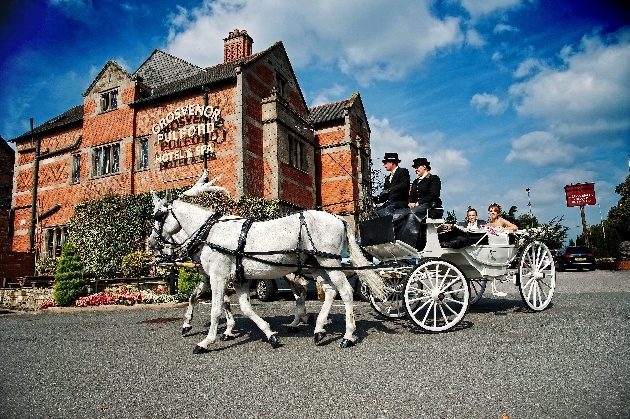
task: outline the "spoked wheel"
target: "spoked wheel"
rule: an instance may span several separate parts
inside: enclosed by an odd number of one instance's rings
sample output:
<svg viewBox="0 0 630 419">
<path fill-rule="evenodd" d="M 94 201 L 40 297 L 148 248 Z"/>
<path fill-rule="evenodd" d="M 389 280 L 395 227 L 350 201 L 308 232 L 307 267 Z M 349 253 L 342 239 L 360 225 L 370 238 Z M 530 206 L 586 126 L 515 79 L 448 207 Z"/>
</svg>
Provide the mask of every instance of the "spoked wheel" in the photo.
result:
<svg viewBox="0 0 630 419">
<path fill-rule="evenodd" d="M 403 292 L 406 282 L 407 276 L 412 267 L 410 265 L 378 271 L 385 284 L 385 289 L 386 297 L 382 300 L 376 298 L 370 293 L 370 303 L 374 310 L 385 317 L 393 319 L 405 317 L 407 313 L 403 298 Z"/>
<path fill-rule="evenodd" d="M 555 266 L 551 252 L 544 243 L 535 241 L 529 244 L 525 249 L 521 257 L 519 267 L 519 290 L 522 298 L 525 303 L 531 310 L 538 311 L 544 310 L 550 303 L 552 299 L 555 287 Z"/>
<path fill-rule="evenodd" d="M 481 278 L 482 279 L 477 278 L 473 279 L 470 279 L 470 305 L 474 304 L 480 300 L 486 288 L 488 280 Z"/>
<path fill-rule="evenodd" d="M 405 305 L 412 320 L 423 329 L 434 332 L 445 331 L 457 325 L 463 318 L 468 308 L 470 296 L 469 285 L 463 273 L 451 262 L 441 259 L 422 259 L 409 277 L 404 292 Z"/>
</svg>

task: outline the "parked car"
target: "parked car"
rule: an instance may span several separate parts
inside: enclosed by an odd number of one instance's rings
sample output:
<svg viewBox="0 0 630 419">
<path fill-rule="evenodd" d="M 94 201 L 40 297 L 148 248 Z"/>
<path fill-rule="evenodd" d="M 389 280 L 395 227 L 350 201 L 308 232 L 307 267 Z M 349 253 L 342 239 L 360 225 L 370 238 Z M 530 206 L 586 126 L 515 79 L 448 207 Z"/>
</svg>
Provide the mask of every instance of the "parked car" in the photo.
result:
<svg viewBox="0 0 630 419">
<path fill-rule="evenodd" d="M 279 278 L 273 279 L 263 279 L 254 281 L 254 290 L 257 296 L 260 301 L 269 301 L 281 293 L 291 293 L 291 290 L 287 280 L 283 277 Z M 348 281 L 354 290 L 355 298 L 364 301 L 369 301 L 369 288 L 361 282 L 356 274 L 354 274 L 348 277 Z M 317 290 L 315 280 L 309 280 L 307 290 L 308 294 L 315 296 L 317 295 Z M 310 277 L 310 275 L 306 275 L 306 277 Z"/>
<path fill-rule="evenodd" d="M 583 246 L 570 246 L 559 250 L 555 253 L 554 258 L 556 270 L 561 271 L 568 269 L 576 269 L 581 270 L 586 269 L 591 270 L 595 270 L 595 256 L 590 248 Z"/>
</svg>

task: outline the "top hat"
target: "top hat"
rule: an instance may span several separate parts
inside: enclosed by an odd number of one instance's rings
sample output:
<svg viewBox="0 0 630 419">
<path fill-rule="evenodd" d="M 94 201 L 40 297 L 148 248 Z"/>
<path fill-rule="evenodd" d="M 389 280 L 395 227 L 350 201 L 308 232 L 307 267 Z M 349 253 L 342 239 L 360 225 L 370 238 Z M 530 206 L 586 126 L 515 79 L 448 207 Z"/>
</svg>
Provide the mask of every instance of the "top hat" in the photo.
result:
<svg viewBox="0 0 630 419">
<path fill-rule="evenodd" d="M 422 157 L 421 158 L 417 158 L 413 160 L 413 162 L 412 167 L 415 168 L 422 165 L 426 166 L 429 171 L 430 169 L 430 163 L 426 158 Z"/>
<path fill-rule="evenodd" d="M 393 161 L 397 163 L 399 163 L 402 161 L 398 159 L 398 154 L 396 153 L 385 153 L 384 157 L 382 161 L 384 163 L 387 161 Z"/>
</svg>

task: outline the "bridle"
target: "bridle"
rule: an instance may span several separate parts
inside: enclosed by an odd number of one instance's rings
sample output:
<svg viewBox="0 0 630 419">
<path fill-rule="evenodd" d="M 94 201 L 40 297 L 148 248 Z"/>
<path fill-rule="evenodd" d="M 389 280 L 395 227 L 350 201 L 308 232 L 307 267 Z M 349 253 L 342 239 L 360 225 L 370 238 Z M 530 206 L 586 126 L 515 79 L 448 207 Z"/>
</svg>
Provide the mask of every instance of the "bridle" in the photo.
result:
<svg viewBox="0 0 630 419">
<path fill-rule="evenodd" d="M 165 206 L 160 207 L 156 212 L 147 218 L 153 219 L 160 226 L 156 228 L 155 222 L 152 227 L 152 231 L 157 234 L 157 241 L 161 246 L 168 245 L 176 247 L 182 247 L 185 242 L 181 244 L 172 239 L 172 234 L 170 240 L 165 239 L 163 235 L 163 231 L 166 220 L 170 214 L 175 220 L 181 229 L 183 228 L 181 223 L 175 214 L 172 209 L 172 204 L 168 204 L 165 209 L 161 209 Z"/>
</svg>

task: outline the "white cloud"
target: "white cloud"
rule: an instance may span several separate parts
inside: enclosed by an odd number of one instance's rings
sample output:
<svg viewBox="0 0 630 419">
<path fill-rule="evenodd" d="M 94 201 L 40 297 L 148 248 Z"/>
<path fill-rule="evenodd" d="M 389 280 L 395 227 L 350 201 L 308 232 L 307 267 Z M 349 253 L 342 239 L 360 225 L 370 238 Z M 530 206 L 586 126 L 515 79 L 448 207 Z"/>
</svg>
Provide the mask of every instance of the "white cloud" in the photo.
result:
<svg viewBox="0 0 630 419">
<path fill-rule="evenodd" d="M 516 160 L 524 161 L 535 166 L 540 167 L 555 164 L 568 164 L 572 163 L 577 155 L 586 151 L 570 144 L 562 143 L 559 138 L 548 132 L 540 131 L 536 131 L 524 135 L 512 142 L 512 148 L 506 159 L 507 162 L 518 161 Z"/>
<path fill-rule="evenodd" d="M 317 106 L 330 103 L 340 101 L 338 100 L 348 99 L 346 92 L 348 90 L 343 86 L 336 83 L 329 88 L 320 90 L 316 95 L 311 106 Z"/>
<path fill-rule="evenodd" d="M 396 2 L 396 7 L 392 7 L 389 0 L 375 0 L 366 4 L 363 0 L 302 2 L 298 4 L 289 0 L 241 0 L 237 3 L 226 0 L 204 1 L 200 8 L 190 9 L 179 8 L 179 13 L 171 17 L 172 29 L 165 49 L 175 55 L 202 66 L 208 66 L 223 62 L 222 44 L 214 41 L 225 38 L 230 31 L 236 28 L 247 30 L 255 41 L 254 51 L 259 44 L 258 52 L 279 40 L 283 41 L 294 67 L 302 68 L 308 65 L 336 65 L 345 73 L 355 78 L 364 85 L 376 80 L 398 80 L 438 50 L 463 43 L 464 37 L 460 28 L 460 20 L 452 17 L 437 18 L 430 13 L 430 1 L 405 0 Z"/>
<path fill-rule="evenodd" d="M 518 32 L 518 28 L 517 28 L 513 26 L 501 23 L 500 23 L 495 26 L 493 33 L 497 34 L 507 32 Z"/>
<path fill-rule="evenodd" d="M 472 98 L 470 102 L 471 106 L 475 107 L 478 111 L 485 111 L 486 114 L 491 115 L 495 115 L 503 113 L 507 107 L 507 104 L 501 101 L 497 96 L 486 93 L 482 93 L 480 94 L 475 94 Z"/>
<path fill-rule="evenodd" d="M 531 75 L 535 72 L 543 67 L 539 60 L 533 58 L 529 58 L 522 62 L 521 62 L 513 74 L 514 78 L 523 78 Z"/>
<path fill-rule="evenodd" d="M 626 28 L 605 39 L 597 34 L 583 37 L 579 48 L 575 50 L 569 46 L 563 48 L 560 55 L 564 63 L 558 68 L 540 65 L 540 71 L 526 81 L 512 85 L 509 90 L 517 103 L 516 108 L 519 114 L 536 116 L 547 120 L 551 129 L 566 135 L 584 135 L 611 132 L 630 129 L 630 29 Z M 516 74 L 526 74 L 525 68 L 532 62 L 529 60 L 522 64 Z"/>
<path fill-rule="evenodd" d="M 481 34 L 477 31 L 473 29 L 470 29 L 466 31 L 466 41 L 468 45 L 475 47 L 480 47 L 484 45 L 486 43 L 484 39 Z"/>
<path fill-rule="evenodd" d="M 93 7 L 92 0 L 50 0 L 51 5 L 58 8 L 68 18 L 75 20 L 86 22 L 90 20 L 91 16 L 94 11 Z"/>
</svg>

